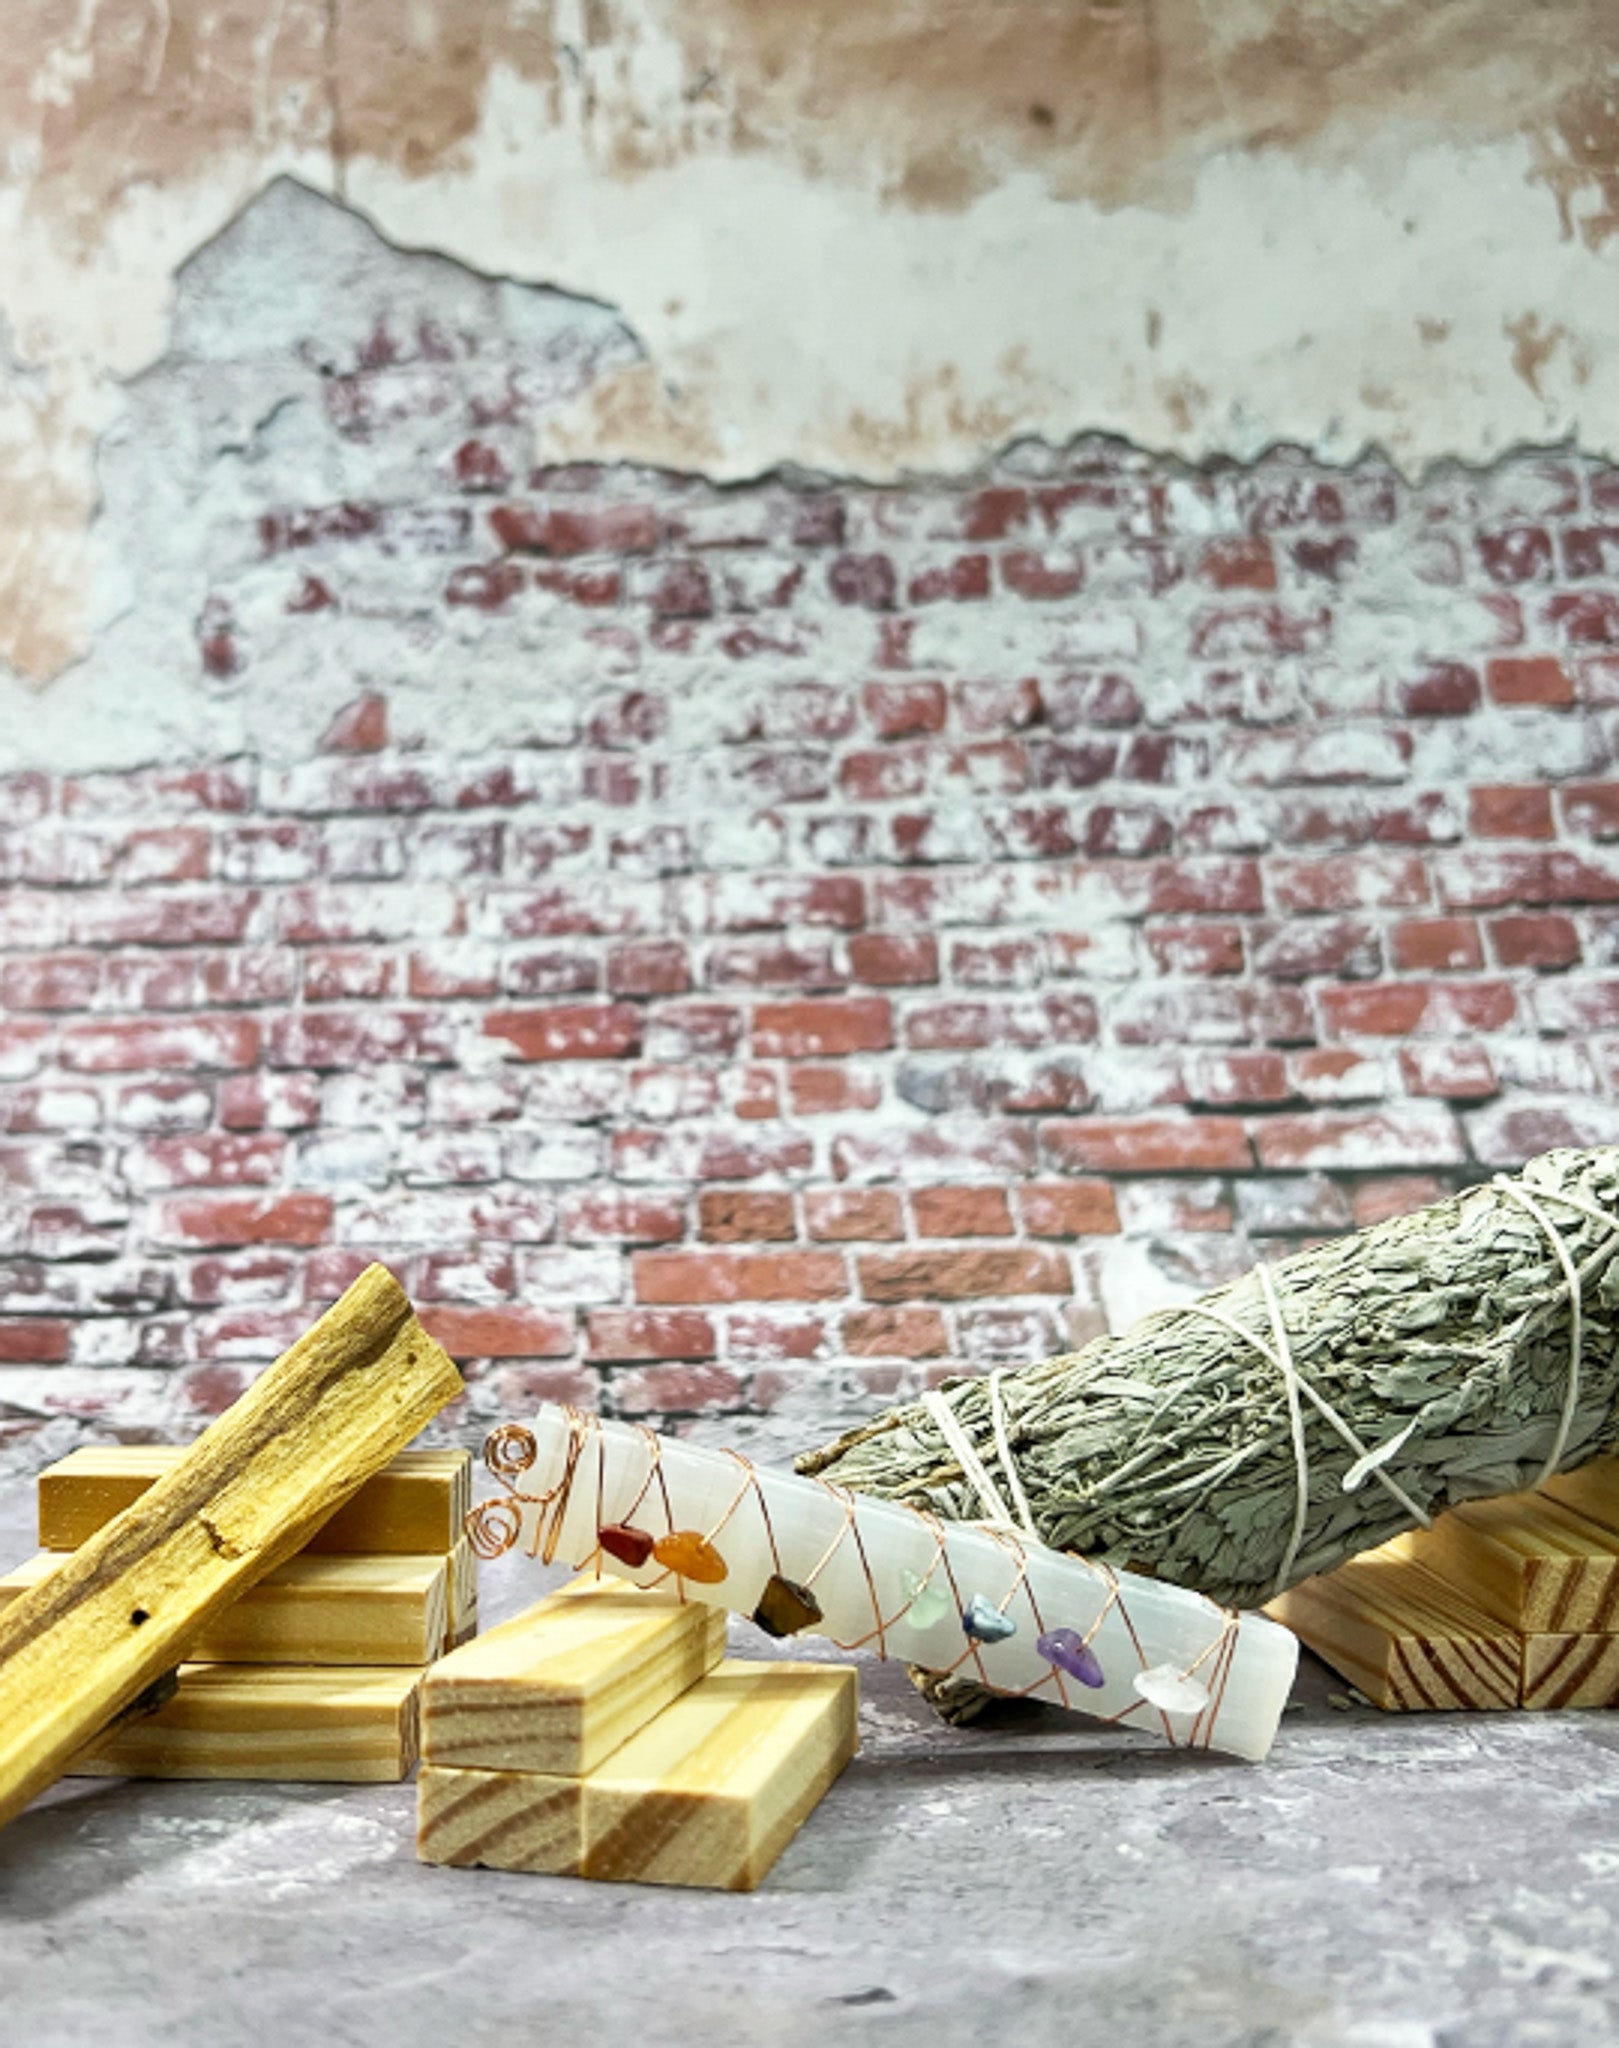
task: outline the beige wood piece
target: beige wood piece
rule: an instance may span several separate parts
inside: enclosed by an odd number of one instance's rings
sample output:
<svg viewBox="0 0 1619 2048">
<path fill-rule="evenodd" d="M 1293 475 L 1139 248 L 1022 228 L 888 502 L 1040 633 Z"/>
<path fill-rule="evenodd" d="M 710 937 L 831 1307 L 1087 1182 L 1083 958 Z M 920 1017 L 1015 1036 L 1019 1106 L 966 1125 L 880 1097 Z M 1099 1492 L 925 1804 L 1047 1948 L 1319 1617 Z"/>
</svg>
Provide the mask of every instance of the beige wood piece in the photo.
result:
<svg viewBox="0 0 1619 2048">
<path fill-rule="evenodd" d="M 1265 1611 L 1295 1631 L 1302 1641 L 1377 1705 L 1398 1710 L 1513 1707 L 1519 1702 L 1521 1638 L 1422 1566 L 1384 1551 L 1349 1561 L 1331 1573 L 1305 1581 L 1272 1601 Z"/>
<path fill-rule="evenodd" d="M 299 1554 L 265 1576 L 235 1604 L 209 1622 L 188 1647 L 188 1660 L 195 1663 L 423 1666 L 442 1654 L 447 1642 L 449 1560 L 441 1557 L 374 1556 L 334 1557 Z M 42 1552 L 0 1577 L 0 1610 L 65 1562 L 58 1553 Z"/>
<path fill-rule="evenodd" d="M 721 1608 L 658 1591 L 644 1591 L 611 1579 L 582 1579 L 444 1658 L 428 1674 L 423 1693 L 423 1755 L 434 1762 L 467 1767 L 579 1776 L 601 1762 L 637 1729 L 715 1666 L 725 1652 L 726 1616 Z"/>
<path fill-rule="evenodd" d="M 478 1598 L 477 1557 L 468 1540 L 461 1538 L 448 1555 L 448 1613 L 446 1649 L 454 1649 L 473 1639 L 478 1634 Z"/>
<path fill-rule="evenodd" d="M 396 1280 L 373 1265 L 308 1333 L 261 1376 L 151 1489 L 0 1615 L 0 1824 L 9 1819 L 160 1675 L 176 1666 L 209 1623 L 269 1570 L 284 1561 L 459 1391 L 463 1383 L 448 1356 L 421 1328 Z"/>
<path fill-rule="evenodd" d="M 246 1779 L 285 1782 L 397 1782 L 408 1776 L 417 1759 L 420 1669 L 385 1667 L 244 1666 L 202 1664 L 182 1666 L 176 1695 L 149 1715 L 132 1715 L 86 1748 L 69 1766 L 72 1774 L 180 1779 Z"/>
<path fill-rule="evenodd" d="M 418 1854 L 429 1862 L 581 1875 L 589 1878 L 742 1890 L 757 1885 L 857 1749 L 858 1681 L 852 1666 L 726 1661 L 648 1723 L 600 1766 L 581 1778 L 424 1765 L 418 1787 Z"/>
<path fill-rule="evenodd" d="M 1521 1632 L 1582 1633 L 1619 1627 L 1619 1534 L 1604 1529 L 1560 1503 L 1526 1494 L 1464 1504 L 1439 1517 L 1431 1528 L 1410 1531 L 1384 1548 L 1425 1566 L 1495 1617 Z"/>
<path fill-rule="evenodd" d="M 463 1537 L 463 1523 L 471 1503 L 471 1458 L 465 1450 L 412 1449 L 401 1452 L 363 1486 L 323 1527 L 313 1532 L 307 1548 L 324 1553 L 443 1554 Z M 113 1447 L 78 1450 L 40 1474 L 38 1482 L 39 1545 L 43 1550 L 75 1551 L 111 1519 L 141 1497 L 159 1478 L 171 1472 L 185 1452 L 177 1446 Z"/>
<path fill-rule="evenodd" d="M 1619 1457 L 1601 1456 L 1543 1483 L 1538 1490 L 1540 1494 L 1583 1515 L 1610 1531 L 1619 1531 Z"/>
<path fill-rule="evenodd" d="M 1521 1705 L 1533 1709 L 1612 1707 L 1619 1704 L 1619 1633 L 1534 1633 L 1523 1637 Z"/>
</svg>

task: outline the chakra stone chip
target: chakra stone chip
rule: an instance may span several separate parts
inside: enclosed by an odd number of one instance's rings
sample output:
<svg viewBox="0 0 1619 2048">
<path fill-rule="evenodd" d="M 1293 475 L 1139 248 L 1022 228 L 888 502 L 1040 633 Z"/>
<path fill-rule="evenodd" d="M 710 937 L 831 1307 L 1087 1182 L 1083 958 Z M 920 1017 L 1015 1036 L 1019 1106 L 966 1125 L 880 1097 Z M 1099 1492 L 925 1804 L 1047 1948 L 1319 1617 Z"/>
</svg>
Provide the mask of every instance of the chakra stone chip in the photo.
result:
<svg viewBox="0 0 1619 2048">
<path fill-rule="evenodd" d="M 1074 1629 L 1063 1627 L 1043 1633 L 1036 1641 L 1039 1655 L 1064 1674 L 1093 1689 L 1101 1687 L 1105 1682 L 1103 1669 L 1094 1651 Z"/>
<path fill-rule="evenodd" d="M 728 1576 L 728 1568 L 724 1559 L 712 1543 L 698 1531 L 678 1530 L 657 1539 L 653 1546 L 652 1555 L 659 1564 L 683 1578 L 702 1584 L 717 1584 Z"/>
<path fill-rule="evenodd" d="M 1158 1665 L 1137 1673 L 1132 1680 L 1133 1688 L 1142 1699 L 1166 1713 L 1198 1714 L 1208 1705 L 1209 1695 L 1206 1687 L 1196 1679 L 1179 1672 L 1172 1665 Z"/>
<path fill-rule="evenodd" d="M 971 1638 L 986 1643 L 996 1643 L 1013 1637 L 1017 1631 L 1017 1624 L 1014 1618 L 1002 1612 L 981 1593 L 975 1593 L 963 1611 L 962 1624 L 965 1633 Z"/>
<path fill-rule="evenodd" d="M 937 1574 L 932 1579 L 903 1568 L 900 1575 L 901 1588 L 906 1601 L 904 1619 L 919 1631 L 929 1629 L 945 1618 L 950 1608 L 949 1593 Z"/>
<path fill-rule="evenodd" d="M 791 1636 L 813 1626 L 822 1619 L 822 1610 L 810 1588 L 774 1573 L 767 1583 L 752 1617 L 755 1623 L 773 1637 L 782 1638 Z"/>
<path fill-rule="evenodd" d="M 647 1532 L 629 1525 L 609 1524 L 598 1528 L 598 1542 L 602 1550 L 619 1562 L 632 1569 L 639 1569 L 653 1557 L 655 1546 L 653 1537 Z"/>
</svg>

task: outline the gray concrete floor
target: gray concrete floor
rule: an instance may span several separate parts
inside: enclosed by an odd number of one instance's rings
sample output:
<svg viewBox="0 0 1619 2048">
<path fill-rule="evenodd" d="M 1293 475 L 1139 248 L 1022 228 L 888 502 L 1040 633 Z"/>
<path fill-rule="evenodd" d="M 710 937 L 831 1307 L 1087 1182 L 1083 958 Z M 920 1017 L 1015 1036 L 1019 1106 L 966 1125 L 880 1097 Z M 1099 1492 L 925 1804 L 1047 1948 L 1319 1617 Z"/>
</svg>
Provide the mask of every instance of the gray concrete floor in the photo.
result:
<svg viewBox="0 0 1619 2048">
<path fill-rule="evenodd" d="M 720 1895 L 425 1868 L 412 1855 L 413 1789 L 64 1782 L 0 1834 L 0 2048 L 248 2048 L 476 2048 L 845 2043 L 1086 2048 L 1579 2048 L 1619 2040 L 1619 1716 L 1393 1717 L 1333 1706 L 1339 1683 L 1309 1659 L 1271 1759 L 1260 1767 L 1177 1755 L 1045 1709 L 962 1734 L 937 1725 L 896 1668 L 863 1664 L 863 1751 L 756 1894 Z M 507 1560 L 489 1573 L 484 1607 L 493 1619 L 544 1589 L 534 1565 Z M 0 1493 L 0 1563 L 31 1549 L 29 1489 Z"/>
</svg>

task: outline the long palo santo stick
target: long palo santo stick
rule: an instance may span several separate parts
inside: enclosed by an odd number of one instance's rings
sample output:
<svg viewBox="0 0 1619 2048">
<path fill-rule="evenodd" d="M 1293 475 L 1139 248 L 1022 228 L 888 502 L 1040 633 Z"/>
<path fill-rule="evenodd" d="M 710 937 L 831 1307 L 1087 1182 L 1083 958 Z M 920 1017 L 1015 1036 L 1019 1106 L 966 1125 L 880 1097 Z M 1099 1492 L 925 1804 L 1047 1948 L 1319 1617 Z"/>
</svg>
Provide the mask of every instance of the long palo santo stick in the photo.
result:
<svg viewBox="0 0 1619 2048">
<path fill-rule="evenodd" d="M 326 1315 L 209 1428 L 177 1465 L 37 1587 L 0 1614 L 0 1826 L 63 1770 L 80 1748 L 159 1676 L 178 1664 L 208 1620 L 284 1559 L 461 1389 L 452 1360 L 422 1330 L 403 1291 L 384 1267 L 372 1266 Z"/>
</svg>

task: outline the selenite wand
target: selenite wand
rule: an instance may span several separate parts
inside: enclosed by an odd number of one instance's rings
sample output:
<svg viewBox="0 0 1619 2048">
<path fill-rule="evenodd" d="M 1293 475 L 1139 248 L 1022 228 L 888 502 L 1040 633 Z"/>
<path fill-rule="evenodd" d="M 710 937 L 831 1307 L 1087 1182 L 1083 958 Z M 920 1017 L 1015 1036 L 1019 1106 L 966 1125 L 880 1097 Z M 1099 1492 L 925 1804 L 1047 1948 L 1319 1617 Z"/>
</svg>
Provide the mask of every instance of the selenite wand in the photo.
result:
<svg viewBox="0 0 1619 2048">
<path fill-rule="evenodd" d="M 487 1440 L 485 1460 L 509 1491 L 481 1504 L 468 1520 L 474 1548 L 491 1557 L 523 1541 L 530 1555 L 581 1567 L 593 1562 L 640 1585 L 662 1584 L 749 1616 L 774 1636 L 812 1633 L 937 1671 L 964 1670 L 1003 1695 L 1043 1697 L 1116 1723 L 1156 1729 L 1173 1746 L 1217 1749 L 1253 1761 L 1267 1754 L 1291 1686 L 1298 1648 L 1291 1632 L 1257 1614 L 1236 1614 L 1195 1593 L 1040 1546 L 1003 1528 L 944 1521 L 897 1503 L 859 1496 L 813 1478 L 759 1469 L 735 1452 L 702 1449 L 648 1430 L 548 1404 L 529 1427 L 504 1424 Z"/>
</svg>

